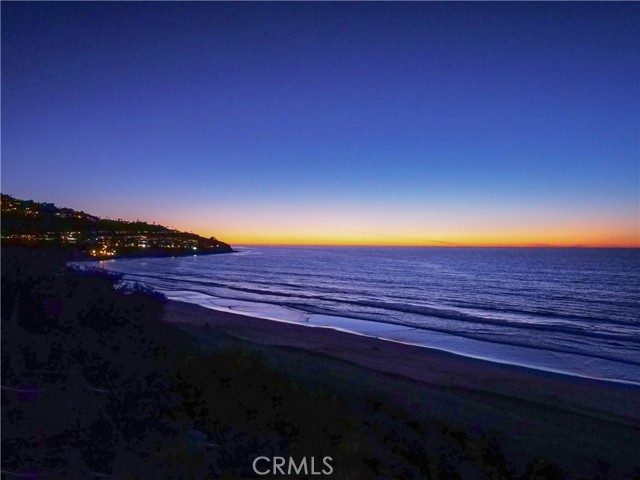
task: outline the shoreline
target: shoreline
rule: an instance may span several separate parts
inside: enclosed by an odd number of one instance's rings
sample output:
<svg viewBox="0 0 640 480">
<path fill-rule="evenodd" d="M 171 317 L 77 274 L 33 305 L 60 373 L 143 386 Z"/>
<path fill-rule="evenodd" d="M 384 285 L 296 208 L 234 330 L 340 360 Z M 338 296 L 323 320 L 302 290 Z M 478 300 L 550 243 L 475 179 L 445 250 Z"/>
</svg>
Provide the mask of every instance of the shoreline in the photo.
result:
<svg viewBox="0 0 640 480">
<path fill-rule="evenodd" d="M 292 348 L 351 362 L 376 372 L 397 375 L 414 382 L 490 392 L 544 404 L 555 398 L 554 394 L 569 387 L 563 407 L 582 412 L 602 413 L 606 416 L 613 415 L 640 428 L 640 412 L 635 412 L 634 407 L 640 404 L 640 388 L 637 384 L 592 378 L 482 359 L 428 347 L 375 337 L 329 327 L 260 318 L 249 315 L 212 309 L 200 305 L 169 299 L 164 319 L 169 322 L 222 331 L 226 334 L 248 342 L 269 346 Z M 422 362 L 427 362 L 433 369 L 416 368 Z M 602 398 L 594 394 L 593 389 L 599 389 L 603 394 Z M 484 388 L 478 388 L 481 383 Z"/>
<path fill-rule="evenodd" d="M 602 461 L 611 466 L 611 478 L 621 478 L 640 466 L 635 450 L 640 434 L 640 389 L 636 386 L 578 377 L 466 357 L 448 352 L 348 333 L 329 328 L 309 328 L 305 325 L 275 321 L 211 309 L 194 304 L 169 299 L 165 307 L 164 320 L 179 327 L 193 338 L 199 347 L 229 350 L 240 348 L 257 353 L 291 378 L 314 388 L 322 388 L 350 401 L 356 407 L 372 396 L 422 417 L 427 422 L 442 420 L 473 434 L 478 432 L 499 438 L 506 454 L 517 465 L 537 457 L 555 463 L 573 475 L 591 477 Z"/>
<path fill-rule="evenodd" d="M 318 327 L 327 327 L 376 338 L 445 351 L 469 357 L 573 376 L 640 386 L 640 372 L 635 347 L 630 336 L 635 332 L 632 322 L 628 328 L 616 327 L 610 332 L 607 328 L 609 318 L 615 319 L 618 312 L 600 313 L 605 320 L 592 326 L 589 319 L 570 314 L 565 319 L 562 307 L 556 317 L 551 312 L 529 321 L 526 312 L 515 312 L 514 318 L 502 313 L 498 304 L 495 317 L 491 308 L 477 312 L 451 307 L 446 303 L 413 302 L 410 295 L 406 302 L 385 297 L 383 304 L 363 296 L 352 286 L 345 287 L 356 299 L 342 304 L 330 295 L 326 298 L 307 285 L 315 293 L 310 297 L 297 297 L 296 287 L 287 284 L 279 285 L 280 280 L 274 279 L 274 286 L 264 287 L 264 278 L 256 283 L 251 278 L 250 261 L 241 247 L 236 247 L 241 275 L 249 275 L 242 285 L 232 281 L 228 286 L 223 275 L 197 281 L 190 277 L 184 282 L 173 272 L 173 268 L 201 269 L 218 263 L 216 259 L 202 257 L 202 266 L 196 262 L 196 257 L 183 259 L 177 258 L 158 263 L 119 265 L 118 261 L 92 264 L 110 270 L 119 271 L 130 281 L 144 283 L 174 300 L 197 304 L 222 311 L 228 311 L 271 320 L 288 321 Z M 272 265 L 274 256 L 267 256 L 267 269 L 277 275 L 280 267 Z M 219 258 L 225 272 L 237 261 Z M 512 305 L 512 294 L 504 301 L 505 309 Z M 621 340 L 621 349 L 614 346 L 611 339 Z M 318 305 L 312 297 L 316 295 L 323 300 Z M 280 250 L 276 255 L 289 254 Z M 573 318 L 579 319 L 574 326 Z"/>
<path fill-rule="evenodd" d="M 640 376 L 629 376 L 629 372 L 611 371 L 615 365 L 628 365 L 624 361 L 572 352 L 546 350 L 510 343 L 503 343 L 461 335 L 439 330 L 425 329 L 399 323 L 374 320 L 330 314 L 305 312 L 276 304 L 218 297 L 214 297 L 197 291 L 162 291 L 170 300 L 199 305 L 212 310 L 257 318 L 270 321 L 300 325 L 316 328 L 326 328 L 350 334 L 445 352 L 462 357 L 573 377 L 634 386 L 640 388 Z M 587 363 L 590 368 L 583 368 Z"/>
</svg>

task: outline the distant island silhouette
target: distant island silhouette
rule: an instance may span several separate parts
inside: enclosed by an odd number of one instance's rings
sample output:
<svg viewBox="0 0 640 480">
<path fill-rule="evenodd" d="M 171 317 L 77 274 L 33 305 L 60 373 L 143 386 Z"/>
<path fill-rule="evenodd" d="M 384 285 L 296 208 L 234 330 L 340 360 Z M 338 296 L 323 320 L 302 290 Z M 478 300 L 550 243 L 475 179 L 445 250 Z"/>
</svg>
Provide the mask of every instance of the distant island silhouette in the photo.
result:
<svg viewBox="0 0 640 480">
<path fill-rule="evenodd" d="M 22 200 L 2 193 L 1 198 L 2 224 L 1 229 L 2 245 L 39 247 L 40 246 L 62 247 L 72 250 L 74 259 L 93 259 L 97 260 L 127 257 L 156 257 L 222 253 L 234 252 L 230 245 L 214 237 L 206 238 L 193 233 L 183 232 L 160 225 L 139 221 L 132 221 L 103 219 L 82 211 L 77 211 L 70 208 L 61 208 L 52 203 L 41 203 L 30 200 Z"/>
</svg>

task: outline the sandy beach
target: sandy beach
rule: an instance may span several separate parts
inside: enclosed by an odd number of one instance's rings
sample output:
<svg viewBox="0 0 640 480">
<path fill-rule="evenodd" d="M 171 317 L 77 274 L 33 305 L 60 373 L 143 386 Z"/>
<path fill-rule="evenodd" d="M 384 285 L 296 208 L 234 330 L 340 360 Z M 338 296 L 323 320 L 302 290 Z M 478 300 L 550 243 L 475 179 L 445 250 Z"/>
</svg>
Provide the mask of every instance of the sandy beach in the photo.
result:
<svg viewBox="0 0 640 480">
<path fill-rule="evenodd" d="M 631 471 L 640 464 L 638 448 L 640 437 L 640 387 L 568 376 L 468 358 L 427 348 L 407 345 L 333 330 L 272 321 L 208 309 L 194 304 L 171 301 L 166 305 L 165 318 L 170 323 L 179 324 L 198 338 L 225 338 L 225 346 L 238 345 L 259 351 L 281 368 L 303 380 L 321 383 L 356 401 L 359 393 L 373 392 L 398 405 L 430 418 L 441 418 L 469 431 L 480 431 L 496 435 L 502 439 L 505 452 L 513 458 L 544 458 L 556 462 L 575 475 L 591 474 L 604 464 L 611 475 Z"/>
</svg>

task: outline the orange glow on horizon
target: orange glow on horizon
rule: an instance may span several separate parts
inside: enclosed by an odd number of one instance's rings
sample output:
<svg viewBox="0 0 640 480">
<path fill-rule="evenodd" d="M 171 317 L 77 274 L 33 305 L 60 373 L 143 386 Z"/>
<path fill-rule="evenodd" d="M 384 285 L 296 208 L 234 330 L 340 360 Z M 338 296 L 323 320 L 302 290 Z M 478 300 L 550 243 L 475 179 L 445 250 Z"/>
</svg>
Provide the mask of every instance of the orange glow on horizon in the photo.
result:
<svg viewBox="0 0 640 480">
<path fill-rule="evenodd" d="M 164 219 L 180 231 L 191 231 L 206 237 L 212 236 L 232 245 L 405 246 L 547 247 L 640 248 L 640 223 L 632 210 L 615 212 L 591 210 L 588 214 L 552 209 L 544 210 L 502 207 L 489 210 L 471 207 L 462 213 L 456 208 L 443 207 L 427 209 L 390 207 L 373 209 L 366 204 L 360 208 L 345 206 L 323 207 L 292 206 L 270 209 L 265 205 L 263 210 L 251 205 L 232 209 L 211 211 L 206 207 L 188 212 L 178 211 Z"/>
<path fill-rule="evenodd" d="M 636 249 L 640 248 L 640 244 L 583 244 L 571 243 L 563 244 L 559 243 L 553 244 L 528 242 L 518 243 L 480 243 L 436 244 L 367 243 L 363 242 L 357 243 L 323 243 L 311 241 L 307 243 L 299 242 L 226 242 L 233 246 L 308 246 L 329 247 L 333 246 L 370 247 L 435 247 L 452 248 L 467 247 L 490 248 L 625 248 Z"/>
<path fill-rule="evenodd" d="M 425 235 L 410 237 L 387 235 L 347 234 L 335 235 L 316 233 L 288 232 L 268 232 L 218 231 L 217 234 L 210 233 L 203 236 L 214 236 L 232 245 L 307 246 L 407 246 L 492 247 L 574 247 L 597 248 L 640 248 L 640 237 L 629 232 L 612 233 L 604 231 L 594 232 L 547 232 L 543 233 L 515 232 L 500 234 L 462 234 L 446 236 Z M 428 236 L 433 240 L 424 240 Z"/>
</svg>

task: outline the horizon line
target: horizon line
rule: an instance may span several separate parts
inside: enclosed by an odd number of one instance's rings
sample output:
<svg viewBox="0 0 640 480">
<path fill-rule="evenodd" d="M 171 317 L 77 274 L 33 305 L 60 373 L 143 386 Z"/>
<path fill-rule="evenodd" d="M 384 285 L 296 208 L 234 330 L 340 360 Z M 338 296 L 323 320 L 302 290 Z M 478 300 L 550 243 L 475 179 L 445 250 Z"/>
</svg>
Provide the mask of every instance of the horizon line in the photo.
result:
<svg viewBox="0 0 640 480">
<path fill-rule="evenodd" d="M 386 244 L 377 245 L 371 244 L 336 244 L 320 243 L 316 244 L 308 243 L 247 243 L 235 244 L 228 242 L 233 247 L 329 247 L 362 247 L 385 248 L 534 248 L 595 249 L 640 249 L 640 245 L 635 246 L 625 245 L 558 245 L 536 244 L 506 244 L 484 245 L 471 244 L 467 245 L 463 244 L 449 245 L 408 245 Z"/>
</svg>

